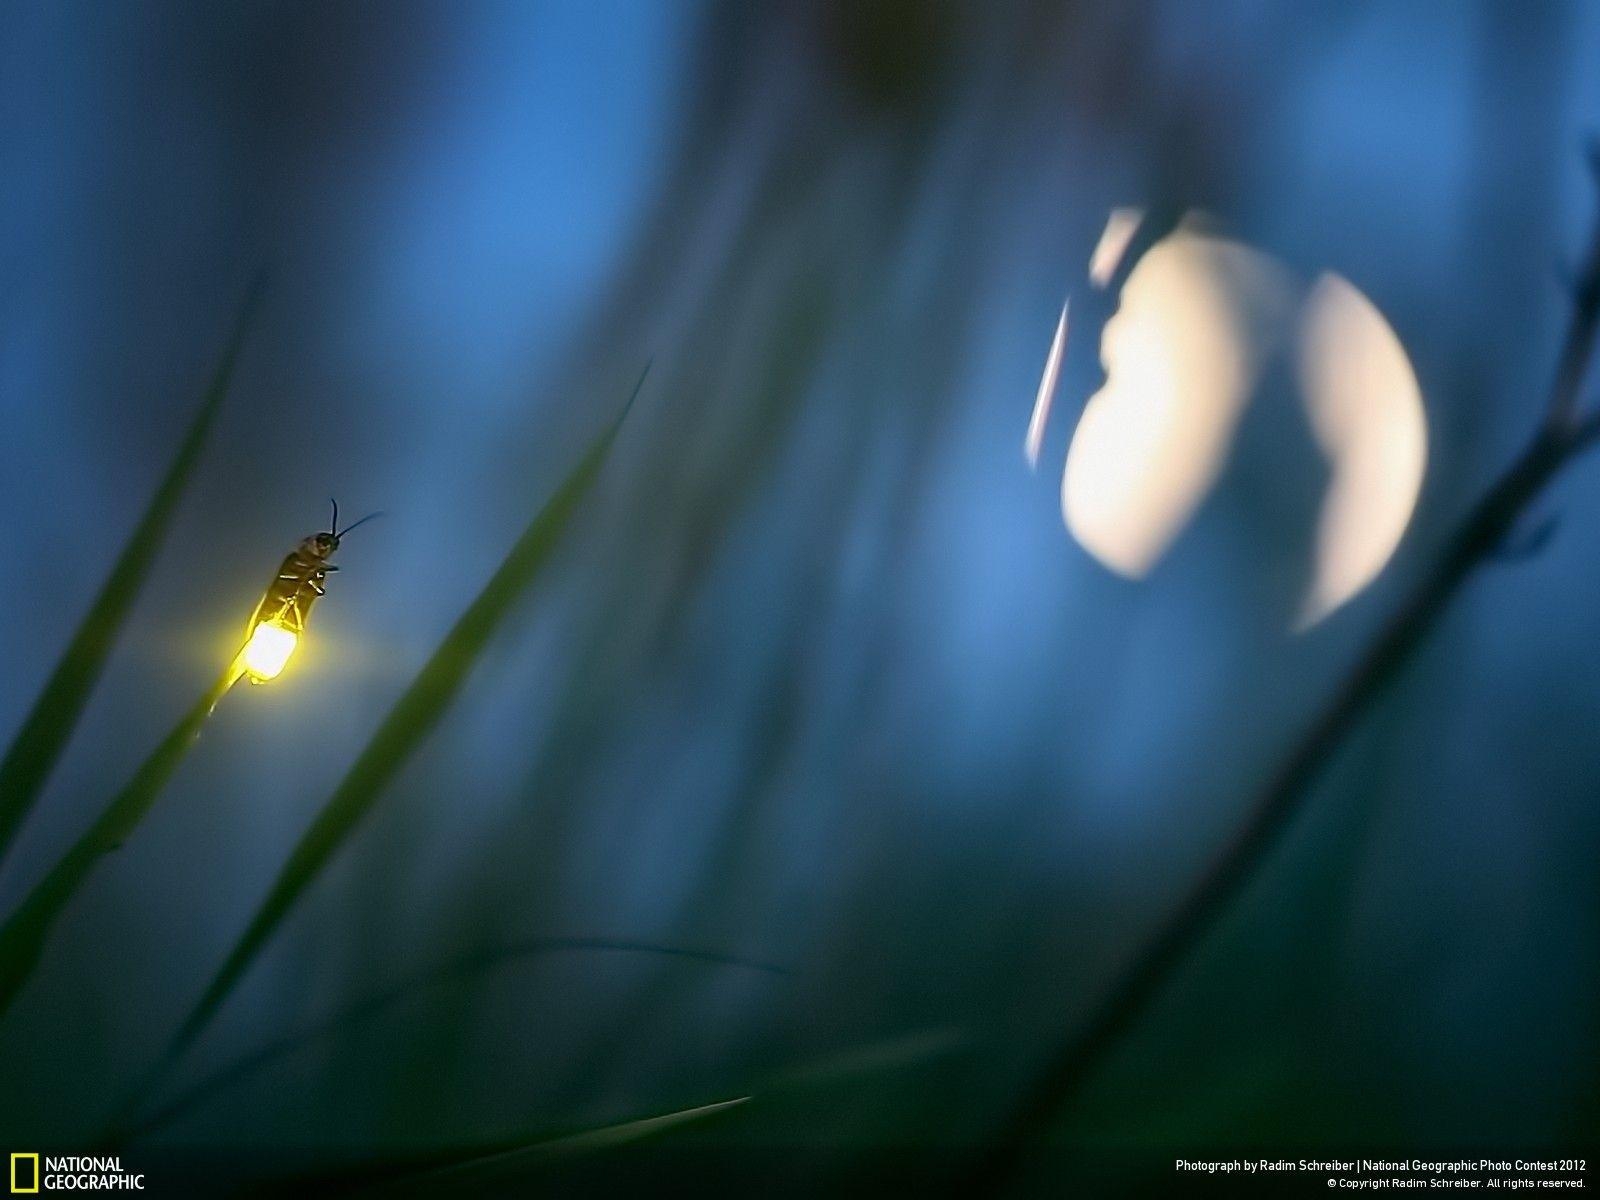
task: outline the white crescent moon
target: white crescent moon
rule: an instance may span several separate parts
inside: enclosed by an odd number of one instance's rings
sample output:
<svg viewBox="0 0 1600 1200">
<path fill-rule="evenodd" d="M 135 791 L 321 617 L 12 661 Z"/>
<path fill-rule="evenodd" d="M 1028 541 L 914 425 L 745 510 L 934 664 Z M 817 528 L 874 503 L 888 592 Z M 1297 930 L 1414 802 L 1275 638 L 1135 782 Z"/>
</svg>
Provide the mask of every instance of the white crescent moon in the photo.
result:
<svg viewBox="0 0 1600 1200">
<path fill-rule="evenodd" d="M 1339 275 L 1325 273 L 1316 281 L 1305 303 L 1298 342 L 1297 365 L 1303 398 L 1313 432 L 1328 460 L 1331 476 L 1318 520 L 1312 577 L 1295 626 L 1302 630 L 1320 621 L 1368 585 L 1390 559 L 1410 521 L 1419 495 L 1427 462 L 1427 426 L 1420 390 L 1408 356 L 1388 322 L 1366 296 Z"/>
</svg>

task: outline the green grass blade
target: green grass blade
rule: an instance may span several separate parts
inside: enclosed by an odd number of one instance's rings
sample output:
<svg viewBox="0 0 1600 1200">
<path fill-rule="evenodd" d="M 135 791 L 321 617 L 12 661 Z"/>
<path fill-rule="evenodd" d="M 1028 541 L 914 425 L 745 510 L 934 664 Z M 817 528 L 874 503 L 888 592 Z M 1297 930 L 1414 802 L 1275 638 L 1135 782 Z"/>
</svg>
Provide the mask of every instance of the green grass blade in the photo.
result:
<svg viewBox="0 0 1600 1200">
<path fill-rule="evenodd" d="M 274 1195 L 317 1188 L 334 1194 L 379 1195 L 437 1194 L 436 1185 L 445 1184 L 452 1194 L 464 1188 L 472 1194 L 492 1194 L 484 1189 L 504 1172 L 557 1164 L 568 1159 L 659 1136 L 680 1127 L 740 1108 L 751 1100 L 751 1096 L 740 1096 L 565 1134 L 544 1133 L 473 1147 L 460 1147 L 397 1159 L 369 1161 L 298 1177 L 277 1179 L 270 1189 Z"/>
<path fill-rule="evenodd" d="M 275 930 L 444 714 L 497 627 L 547 563 L 578 506 L 598 476 L 621 423 L 643 385 L 647 366 L 622 412 L 597 439 L 517 541 L 494 574 L 398 700 L 292 852 L 262 904 L 177 1034 L 157 1072 L 176 1060 L 205 1027 Z"/>
<path fill-rule="evenodd" d="M 772 1077 L 760 1091 L 795 1089 L 836 1085 L 866 1076 L 910 1068 L 954 1054 L 970 1045 L 970 1038 L 957 1026 L 940 1026 L 927 1028 L 853 1047 L 816 1061 L 792 1067 Z"/>
<path fill-rule="evenodd" d="M 102 856 L 118 848 L 146 814 L 197 737 L 207 718 L 237 677 L 231 669 L 225 672 L 143 763 L 125 788 L 112 799 L 95 822 L 30 892 L 19 907 L 0 927 L 0 1014 L 4 1014 L 37 965 L 51 927 Z"/>
<path fill-rule="evenodd" d="M 369 1193 L 432 1194 L 432 1185 L 445 1181 L 488 1194 L 487 1186 L 498 1174 L 543 1168 L 583 1154 L 595 1153 L 667 1133 L 681 1126 L 720 1114 L 734 1115 L 753 1099 L 781 1114 L 784 1103 L 817 1104 L 816 1092 L 857 1084 L 865 1077 L 902 1071 L 946 1057 L 970 1045 L 969 1039 L 953 1026 L 926 1029 L 845 1050 L 826 1059 L 779 1072 L 750 1088 L 750 1094 L 575 1132 L 561 1133 L 550 1131 L 440 1150 L 404 1158 L 374 1158 L 305 1176 L 301 1184 L 336 1182 L 344 1188 Z M 287 1190 L 290 1181 L 279 1181 L 276 1194 Z M 497 1180 L 505 1192 L 507 1180 Z"/>
<path fill-rule="evenodd" d="M 244 1194 L 281 1195 L 438 1195 L 437 1183 L 447 1184 L 446 1194 L 501 1194 L 505 1189 L 483 1190 L 503 1172 L 560 1163 L 571 1158 L 643 1140 L 735 1110 L 751 1101 L 751 1096 L 739 1096 L 574 1132 L 554 1133 L 549 1131 L 498 1140 L 492 1143 L 452 1147 L 398 1157 L 361 1161 L 265 1180 Z"/>
<path fill-rule="evenodd" d="M 341 1008 L 327 1018 L 276 1039 L 212 1073 L 149 1116 L 123 1130 L 123 1139 L 138 1138 L 166 1125 L 241 1080 L 315 1042 L 377 1015 L 382 1011 L 426 991 L 496 969 L 509 962 L 534 956 L 564 953 L 604 952 L 666 956 L 707 965 L 729 967 L 780 976 L 790 974 L 784 968 L 727 954 L 620 939 L 587 937 L 535 938 L 460 958 L 411 975 Z"/>
<path fill-rule="evenodd" d="M 177 506 L 197 464 L 207 434 L 230 385 L 241 346 L 263 289 L 259 279 L 248 292 L 232 333 L 183 442 L 150 503 L 103 586 L 0 763 L 0 860 L 4 859 L 78 721 L 166 535 Z"/>
<path fill-rule="evenodd" d="M 749 1103 L 751 1096 L 742 1096 L 605 1126 L 558 1137 L 542 1139 L 484 1154 L 478 1154 L 445 1164 L 407 1180 L 412 1183 L 458 1178 L 482 1171 L 598 1151 L 656 1136 L 671 1129 Z"/>
</svg>

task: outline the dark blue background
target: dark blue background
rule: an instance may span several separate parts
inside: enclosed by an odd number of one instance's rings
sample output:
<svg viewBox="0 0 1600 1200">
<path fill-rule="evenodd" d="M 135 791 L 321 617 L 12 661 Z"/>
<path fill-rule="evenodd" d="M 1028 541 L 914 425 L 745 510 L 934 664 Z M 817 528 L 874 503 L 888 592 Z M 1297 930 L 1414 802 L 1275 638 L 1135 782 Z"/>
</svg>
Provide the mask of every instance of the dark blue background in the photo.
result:
<svg viewBox="0 0 1600 1200">
<path fill-rule="evenodd" d="M 246 1080 L 159 1135 L 171 1145 L 408 1149 L 615 1120 L 727 1095 L 890 1038 L 911 1064 L 851 1075 L 718 1137 L 765 1144 L 946 1146 L 977 1135 L 1168 909 L 1456 517 L 1537 420 L 1567 308 L 1560 282 L 1596 212 L 1579 146 L 1600 117 L 1600 12 L 1582 3 L 1343 4 L 381 3 L 377 4 L 5 4 L 0 16 L 0 593 L 0 729 L 18 724 L 174 453 L 251 273 L 269 265 L 273 288 L 192 491 L 101 687 L 0 885 L 14 902 L 201 691 L 280 556 L 340 506 L 389 514 L 351 537 L 300 658 L 277 685 L 231 694 L 152 816 L 71 909 L 36 981 L 0 1027 L 0 1124 L 6 1143 L 83 1142 L 194 1000 L 298 836 L 392 702 L 652 354 L 656 367 L 590 509 L 537 598 L 496 643 L 447 719 L 250 975 L 172 1086 L 398 976 L 467 949 L 545 933 L 641 937 L 784 963 L 790 978 L 599 954 L 528 960 L 418 997 Z M 1071 1135 L 1097 1146 L 1573 1146 L 1594 1135 L 1600 970 L 1599 462 L 1580 462 L 1539 506 L 1565 520 L 1536 559 L 1485 570 L 1344 750 L 1280 854 L 1098 1082 Z M 1253 415 L 1224 478 L 1167 559 L 1137 585 L 1108 576 L 1062 528 L 1056 480 L 1073 416 L 1098 381 L 1093 323 L 1076 330 L 1043 470 L 1029 474 L 1018 450 L 1051 327 L 1113 204 L 1196 207 L 1302 270 L 1344 273 L 1385 312 L 1415 361 L 1433 437 L 1422 508 L 1395 561 L 1364 595 L 1306 637 L 1287 633 L 1310 537 L 1309 455 L 1288 424 Z"/>
</svg>

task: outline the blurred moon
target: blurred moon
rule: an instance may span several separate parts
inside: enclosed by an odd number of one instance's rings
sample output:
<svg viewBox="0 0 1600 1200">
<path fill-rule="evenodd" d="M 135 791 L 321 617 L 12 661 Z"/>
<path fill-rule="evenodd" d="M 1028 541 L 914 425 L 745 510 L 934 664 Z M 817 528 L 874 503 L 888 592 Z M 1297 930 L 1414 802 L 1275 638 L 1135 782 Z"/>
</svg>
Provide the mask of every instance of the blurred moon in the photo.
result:
<svg viewBox="0 0 1600 1200">
<path fill-rule="evenodd" d="M 1118 311 L 1105 325 L 1100 348 L 1106 383 L 1088 400 L 1071 441 L 1062 478 L 1062 511 L 1068 529 L 1082 546 L 1108 569 L 1132 579 L 1145 576 L 1180 534 L 1217 480 L 1267 359 L 1293 334 L 1296 374 L 1313 436 L 1328 461 L 1330 477 L 1315 531 L 1311 578 L 1293 625 L 1299 631 L 1314 625 L 1366 587 L 1389 561 L 1413 515 L 1427 463 L 1427 428 L 1420 388 L 1401 341 L 1372 302 L 1343 277 L 1325 272 L 1308 291 L 1279 261 L 1246 245 L 1204 232 L 1192 215 L 1139 259 L 1122 288 Z M 1124 253 L 1133 210 L 1117 210 L 1107 228 Z M 1052 394 L 1059 369 L 1059 330 L 1044 375 Z M 1096 249 L 1096 278 L 1109 277 L 1103 246 Z M 1037 434 L 1030 428 L 1030 459 L 1037 455 Z"/>
<path fill-rule="evenodd" d="M 1298 344 L 1298 374 L 1312 430 L 1329 463 L 1331 478 L 1318 521 L 1312 578 L 1295 626 L 1301 630 L 1321 620 L 1369 584 L 1391 557 L 1413 515 L 1426 467 L 1427 431 L 1420 390 L 1408 356 L 1385 318 L 1359 290 L 1337 274 L 1325 274 L 1317 280 L 1305 304 Z"/>
<path fill-rule="evenodd" d="M 1140 258 L 1122 289 L 1118 313 L 1106 323 L 1100 351 L 1107 382 L 1088 401 L 1069 447 L 1062 485 L 1062 512 L 1070 532 L 1101 564 L 1134 579 L 1145 575 L 1173 541 L 1216 480 L 1271 341 L 1273 326 L 1292 302 L 1289 276 L 1269 257 L 1239 243 L 1201 233 L 1187 221 Z"/>
</svg>

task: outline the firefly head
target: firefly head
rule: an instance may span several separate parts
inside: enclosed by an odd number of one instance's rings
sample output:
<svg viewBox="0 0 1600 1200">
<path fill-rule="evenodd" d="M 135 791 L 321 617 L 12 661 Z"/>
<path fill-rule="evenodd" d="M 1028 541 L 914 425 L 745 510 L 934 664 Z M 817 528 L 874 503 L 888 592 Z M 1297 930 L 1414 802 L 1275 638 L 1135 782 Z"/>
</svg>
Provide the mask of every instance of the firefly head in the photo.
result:
<svg viewBox="0 0 1600 1200">
<path fill-rule="evenodd" d="M 305 539 L 302 545 L 302 551 L 313 558 L 327 559 L 337 550 L 343 537 L 356 527 L 382 514 L 375 512 L 342 529 L 338 528 L 338 507 L 336 501 L 331 501 L 332 513 L 329 530 L 318 532 Z"/>
</svg>

